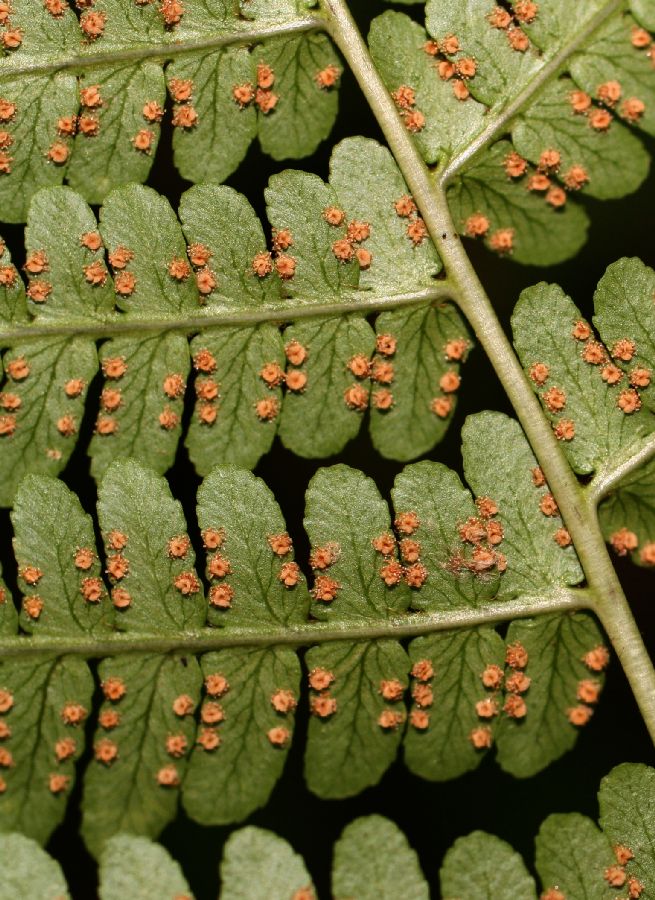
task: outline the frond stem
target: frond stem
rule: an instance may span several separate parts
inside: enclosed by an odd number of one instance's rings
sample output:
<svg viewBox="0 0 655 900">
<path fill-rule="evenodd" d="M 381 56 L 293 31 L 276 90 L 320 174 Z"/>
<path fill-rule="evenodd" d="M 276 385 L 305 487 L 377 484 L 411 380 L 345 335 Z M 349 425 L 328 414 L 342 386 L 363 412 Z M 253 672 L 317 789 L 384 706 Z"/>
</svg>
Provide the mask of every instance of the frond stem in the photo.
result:
<svg viewBox="0 0 655 900">
<path fill-rule="evenodd" d="M 65 322 L 51 322 L 35 321 L 31 324 L 0 329 L 0 347 L 10 347 L 36 338 L 87 335 L 94 338 L 106 338 L 118 335 L 171 332 L 195 333 L 221 327 L 251 327 L 268 322 L 283 323 L 307 319 L 361 313 L 370 313 L 403 307 L 418 306 L 447 300 L 452 297 L 452 288 L 447 280 L 441 280 L 425 290 L 382 296 L 368 296 L 365 292 L 330 303 L 317 303 L 308 299 L 297 298 L 281 305 L 235 311 L 225 308 L 208 309 L 204 314 L 175 319 L 165 316 L 139 319 L 112 314 L 102 321 L 77 320 L 68 317 Z"/>
<path fill-rule="evenodd" d="M 349 64 L 380 126 L 410 189 L 443 262 L 454 289 L 454 297 L 486 352 L 510 400 L 535 455 L 543 470 L 574 544 L 593 597 L 593 607 L 622 665 L 651 737 L 655 744 L 655 671 L 607 551 L 594 509 L 589 506 L 583 489 L 572 471 L 531 387 L 455 230 L 443 190 L 435 184 L 413 141 L 401 120 L 344 0 L 321 0 L 329 18 L 328 31 Z M 621 4 L 614 2 L 603 8 L 607 15 Z"/>
<path fill-rule="evenodd" d="M 588 591 L 559 589 L 545 595 L 523 596 L 517 600 L 494 600 L 478 608 L 446 610 L 429 613 L 410 613 L 383 621 L 356 625 L 351 623 L 313 622 L 295 626 L 223 629 L 207 628 L 170 635 L 147 635 L 116 633 L 103 637 L 83 635 L 79 637 L 27 636 L 0 637 L 0 657 L 4 659 L 51 653 L 97 658 L 137 652 L 154 653 L 180 652 L 201 653 L 233 647 L 306 646 L 327 642 L 410 638 L 440 631 L 474 627 L 543 614 L 571 612 L 590 607 L 592 599 Z"/>
</svg>

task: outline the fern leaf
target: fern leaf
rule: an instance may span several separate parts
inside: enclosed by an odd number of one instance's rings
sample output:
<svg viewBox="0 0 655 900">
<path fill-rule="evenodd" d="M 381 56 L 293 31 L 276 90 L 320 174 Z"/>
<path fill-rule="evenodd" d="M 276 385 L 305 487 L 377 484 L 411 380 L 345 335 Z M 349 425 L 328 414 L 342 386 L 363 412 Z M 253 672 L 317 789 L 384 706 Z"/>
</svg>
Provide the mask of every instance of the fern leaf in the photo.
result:
<svg viewBox="0 0 655 900">
<path fill-rule="evenodd" d="M 599 820 L 601 827 L 613 846 L 628 847 L 633 854 L 626 867 L 629 876 L 637 878 L 643 885 L 648 885 L 651 893 L 655 875 L 655 856 L 652 843 L 652 825 L 655 802 L 654 770 L 646 765 L 626 763 L 615 767 L 601 782 L 598 797 L 600 811 Z"/>
<path fill-rule="evenodd" d="M 20 834 L 0 834 L 0 855 L 3 860 L 3 889 L 7 900 L 27 900 L 31 896 L 37 896 L 54 900 L 71 900 L 63 873 L 59 864 L 34 841 Z"/>
<path fill-rule="evenodd" d="M 651 462 L 622 479 L 617 487 L 599 506 L 599 520 L 605 539 L 619 556 L 629 556 L 636 564 L 651 567 L 654 562 L 653 548 L 655 544 L 655 463 Z"/>
<path fill-rule="evenodd" d="M 536 461 L 517 423 L 502 414 L 486 412 L 468 418 L 463 429 L 463 453 L 465 477 L 477 496 L 491 497 L 499 506 L 498 520 L 502 526 L 504 537 L 502 548 L 507 560 L 507 570 L 503 576 L 503 593 L 522 592 L 530 593 L 558 583 L 575 584 L 581 580 L 582 573 L 572 547 L 566 545 L 565 537 L 558 543 L 554 536 L 563 525 L 557 507 L 552 504 L 543 475 L 536 471 Z"/>
<path fill-rule="evenodd" d="M 456 224 L 467 237 L 483 237 L 489 248 L 528 264 L 554 264 L 574 255 L 586 239 L 587 215 L 567 192 L 580 191 L 600 199 L 620 197 L 635 191 L 648 173 L 649 158 L 634 130 L 652 134 L 654 91 L 651 66 L 646 51 L 632 42 L 635 25 L 648 23 L 649 14 L 643 5 L 634 11 L 637 22 L 620 7 L 595 1 L 573 11 L 561 3 L 540 4 L 537 8 L 493 8 L 484 0 L 462 0 L 448 5 L 432 0 L 426 4 L 426 29 L 399 12 L 387 12 L 373 21 L 369 39 L 371 54 L 398 107 L 398 111 L 427 163 L 439 163 L 439 174 L 448 194 Z M 502 139 L 509 130 L 512 143 Z"/>
<path fill-rule="evenodd" d="M 490 627 L 457 632 L 449 632 L 418 638 L 411 642 L 409 649 L 413 677 L 412 688 L 413 705 L 404 742 L 404 760 L 409 769 L 419 776 L 435 781 L 451 779 L 476 768 L 484 758 L 487 747 L 491 745 L 498 730 L 498 713 L 501 707 L 496 691 L 485 688 L 481 675 L 486 672 L 502 672 L 506 647 L 500 636 Z M 483 720 L 477 710 L 493 714 Z M 471 740 L 472 733 L 476 735 L 478 747 Z"/>
<path fill-rule="evenodd" d="M 313 885 L 302 858 L 294 852 L 287 842 L 270 832 L 256 827 L 248 827 L 233 833 L 226 843 L 220 870 L 222 882 L 221 900 L 266 900 L 271 896 L 294 897 L 304 891 L 313 895 Z M 249 875 L 244 879 L 246 871 Z"/>
<path fill-rule="evenodd" d="M 99 875 L 100 883 L 99 896 L 101 900 L 123 900 L 126 896 L 138 900 L 148 900 L 157 896 L 183 897 L 192 900 L 190 889 L 178 863 L 172 860 L 164 848 L 144 838 L 133 835 L 119 834 L 107 841 L 102 857 Z"/>
<path fill-rule="evenodd" d="M 577 813 L 550 815 L 542 825 L 536 840 L 536 868 L 544 885 L 554 885 L 568 897 L 588 897 L 594 900 L 610 900 L 616 896 L 616 887 L 609 884 L 602 874 L 617 862 L 608 839 L 590 819 Z"/>
<path fill-rule="evenodd" d="M 282 647 L 228 649 L 202 656 L 201 664 L 205 680 L 205 705 L 201 710 L 202 728 L 192 755 L 183 793 L 185 809 L 195 820 L 215 824 L 241 820 L 266 801 L 281 774 L 292 738 L 294 712 L 299 694 L 300 666 L 294 650 Z M 211 584 L 209 596 L 209 623 L 227 628 L 290 626 L 305 620 L 309 600 L 297 566 L 292 560 L 291 544 L 278 505 L 262 481 L 239 469 L 217 469 L 206 478 L 198 494 L 198 520 L 208 552 L 207 573 Z"/>
<path fill-rule="evenodd" d="M 308 18 L 306 7 L 293 4 L 263 8 L 250 2 L 242 3 L 245 18 L 231 5 L 190 3 L 177 14 L 147 4 L 136 8 L 126 0 L 105 0 L 78 19 L 68 7 L 57 14 L 41 7 L 34 15 L 27 0 L 12 5 L 11 26 L 20 30 L 21 39 L 0 61 L 1 97 L 10 104 L 4 117 L 11 143 L 0 185 L 4 220 L 23 221 L 30 198 L 41 187 L 68 182 L 91 203 L 101 203 L 113 187 L 147 178 L 158 143 L 167 83 L 173 100 L 174 156 L 184 178 L 222 181 L 235 170 L 255 136 L 275 159 L 310 155 L 329 133 L 336 116 L 340 64 L 328 37 L 310 32 L 321 24 L 319 18 Z M 237 48 L 228 45 L 249 42 L 251 47 Z M 272 24 L 279 36 L 269 38 Z M 260 65 L 271 67 L 264 75 Z M 318 78 L 326 70 L 330 77 Z"/>
<path fill-rule="evenodd" d="M 434 280 L 441 266 L 390 153 L 375 142 L 357 138 L 344 141 L 334 154 L 330 186 L 314 176 L 288 171 L 274 178 L 267 194 L 274 231 L 273 256 L 266 249 L 264 233 L 246 199 L 229 188 L 206 185 L 191 189 L 181 200 L 179 223 L 167 202 L 146 187 L 130 186 L 113 191 L 100 213 L 100 233 L 88 205 L 67 187 L 38 193 L 31 208 L 27 232 L 30 321 L 23 321 L 21 281 L 11 264 L 0 267 L 4 311 L 0 344 L 13 347 L 5 354 L 6 383 L 2 396 L 2 503 L 10 504 L 18 480 L 27 470 L 57 475 L 65 465 L 77 439 L 87 388 L 97 368 L 96 339 L 105 338 L 99 350 L 105 382 L 90 448 L 93 474 L 99 478 L 114 457 L 133 456 L 163 473 L 172 463 L 181 434 L 183 402 L 192 355 L 197 401 L 185 442 L 198 471 L 205 475 L 219 462 L 254 466 L 278 433 L 289 448 L 312 458 L 338 452 L 361 428 L 364 411 L 371 405 L 371 429 L 376 446 L 387 456 L 405 459 L 427 450 L 442 437 L 452 418 L 461 363 L 470 346 L 465 326 L 452 305 L 432 302 L 443 293 Z M 377 162 L 376 184 L 362 190 L 361 159 L 373 155 Z M 377 337 L 365 317 L 369 306 L 412 306 L 378 317 Z M 326 306 L 334 312 L 326 319 L 311 308 Z M 339 224 L 328 224 L 327 209 Z M 279 321 L 294 323 L 281 331 Z"/>
<path fill-rule="evenodd" d="M 420 868 L 417 856 L 398 827 L 386 818 L 377 815 L 358 818 L 346 827 L 335 845 L 332 874 L 332 893 L 335 898 L 362 897 L 377 897 L 381 900 L 393 900 L 401 894 L 411 900 L 429 900 L 428 887 Z"/>
<path fill-rule="evenodd" d="M 589 650 L 602 644 L 602 634 L 595 620 L 587 614 L 575 614 L 571 616 L 547 616 L 510 623 L 506 639 L 508 647 L 519 645 L 528 653 L 528 663 L 522 671 L 530 685 L 525 698 L 530 713 L 523 719 L 510 716 L 504 717 L 497 731 L 498 761 L 504 770 L 518 777 L 529 777 L 562 755 L 575 744 L 580 726 L 586 723 L 593 712 L 593 704 L 603 687 L 604 679 L 602 672 L 595 671 L 586 662 Z M 506 691 L 511 695 L 513 670 L 508 666 L 506 673 Z M 506 700 L 505 708 L 509 711 L 510 707 Z"/>
<path fill-rule="evenodd" d="M 463 896 L 470 900 L 511 900 L 520 896 L 524 900 L 536 900 L 536 887 L 521 858 L 505 841 L 484 832 L 477 831 L 458 839 L 445 855 L 440 871 L 440 881 L 442 900 L 453 900 Z"/>
</svg>

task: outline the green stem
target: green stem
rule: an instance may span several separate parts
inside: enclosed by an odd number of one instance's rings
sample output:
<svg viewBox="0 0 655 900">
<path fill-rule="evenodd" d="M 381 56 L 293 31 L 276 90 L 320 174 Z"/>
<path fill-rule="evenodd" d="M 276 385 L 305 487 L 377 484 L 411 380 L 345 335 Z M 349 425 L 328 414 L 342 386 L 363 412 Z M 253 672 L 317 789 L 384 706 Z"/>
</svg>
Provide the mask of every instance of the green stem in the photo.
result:
<svg viewBox="0 0 655 900">
<path fill-rule="evenodd" d="M 278 306 L 233 311 L 228 308 L 207 310 L 205 314 L 176 318 L 162 316 L 146 319 L 127 317 L 120 314 L 112 314 L 99 321 L 65 319 L 61 322 L 35 320 L 30 324 L 13 326 L 0 331 L 0 347 L 13 346 L 36 338 L 85 335 L 94 338 L 168 332 L 172 331 L 190 334 L 220 327 L 250 327 L 268 322 L 283 323 L 307 319 L 361 313 L 365 314 L 403 307 L 425 305 L 449 299 L 453 291 L 445 279 L 424 290 L 384 296 L 376 296 L 362 292 L 345 296 L 337 302 L 323 303 L 298 298 Z"/>
<path fill-rule="evenodd" d="M 623 667 L 651 737 L 655 743 L 655 672 L 606 549 L 599 527 L 594 504 L 590 504 L 565 457 L 462 245 L 451 218 L 444 192 L 433 183 L 429 172 L 401 120 L 344 0 L 321 0 L 329 17 L 328 31 L 349 64 L 380 126 L 410 189 L 443 262 L 454 289 L 454 297 L 489 357 L 544 472 L 572 539 L 594 599 L 593 606 Z"/>
<path fill-rule="evenodd" d="M 354 625 L 348 621 L 342 623 L 316 622 L 261 629 L 205 629 L 173 634 L 153 634 L 117 633 L 103 636 L 60 637 L 41 635 L 35 637 L 13 636 L 0 638 L 0 655 L 3 659 L 51 653 L 98 658 L 136 652 L 161 653 L 174 652 L 202 653 L 226 648 L 243 646 L 260 647 L 282 645 L 299 647 L 334 641 L 366 641 L 384 638 L 398 640 L 440 631 L 473 627 L 535 615 L 571 612 L 590 607 L 593 601 L 585 589 L 556 589 L 545 595 L 523 596 L 515 600 L 494 600 L 478 608 L 443 610 L 431 613 L 412 613 L 362 625 Z"/>
</svg>

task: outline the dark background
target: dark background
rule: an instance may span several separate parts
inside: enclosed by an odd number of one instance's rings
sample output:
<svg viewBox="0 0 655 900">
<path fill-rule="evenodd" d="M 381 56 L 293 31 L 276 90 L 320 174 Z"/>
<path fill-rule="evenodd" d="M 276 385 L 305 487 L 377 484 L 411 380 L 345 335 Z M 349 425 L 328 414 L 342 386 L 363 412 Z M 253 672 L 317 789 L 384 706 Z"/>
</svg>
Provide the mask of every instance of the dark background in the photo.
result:
<svg viewBox="0 0 655 900">
<path fill-rule="evenodd" d="M 284 774 L 265 809 L 253 814 L 247 822 L 279 832 L 304 856 L 321 895 L 328 896 L 331 847 L 345 825 L 355 817 L 376 812 L 390 817 L 402 828 L 417 851 L 436 897 L 438 893 L 437 872 L 444 853 L 455 838 L 477 828 L 490 831 L 511 842 L 532 863 L 534 837 L 543 818 L 551 813 L 577 810 L 595 817 L 598 781 L 616 764 L 626 761 L 653 762 L 653 748 L 623 675 L 615 662 L 609 671 L 602 702 L 573 751 L 532 779 L 520 781 L 501 772 L 490 753 L 476 772 L 444 784 L 431 784 L 408 773 L 400 761 L 394 764 L 378 786 L 346 801 L 320 801 L 306 790 L 301 770 L 306 719 L 300 713 L 297 733 Z M 635 195 L 616 202 L 599 203 L 583 198 L 593 221 L 588 244 L 574 260 L 546 270 L 521 266 L 491 255 L 480 245 L 468 245 L 473 262 L 505 327 L 520 290 L 542 279 L 561 284 L 588 317 L 592 314 L 591 298 L 597 282 L 607 265 L 622 256 L 637 256 L 654 266 L 653 223 L 654 174 Z M 371 446 L 365 427 L 340 456 L 319 463 L 296 458 L 277 442 L 256 470 L 276 493 L 301 557 L 306 543 L 301 526 L 306 485 L 318 466 L 340 461 L 362 469 L 375 478 L 386 497 L 401 465 L 382 459 Z M 216 897 L 221 846 L 232 829 L 200 827 L 180 813 L 178 819 L 164 830 L 161 841 L 180 862 L 198 900 Z M 457 413 L 446 440 L 428 456 L 461 471 L 459 433 L 466 415 L 487 408 L 512 412 L 487 360 L 478 349 L 466 365 Z M 78 836 L 80 788 L 79 780 L 66 819 L 47 847 L 63 864 L 75 900 L 95 897 L 95 867 Z M 332 136 L 311 159 L 291 164 L 327 177 L 332 144 L 349 135 L 361 134 L 382 140 L 380 131 L 349 72 L 343 73 L 340 114 Z M 651 646 L 655 635 L 652 593 L 653 575 L 619 560 L 619 572 L 645 640 Z M 264 157 L 253 144 L 246 160 L 228 183 L 245 194 L 264 219 L 263 192 L 270 175 L 287 167 Z M 174 207 L 188 184 L 178 177 L 172 164 L 170 128 L 165 127 L 149 183 L 169 198 Z M 88 477 L 84 433 L 63 477 L 91 512 L 95 502 L 95 486 Z M 189 522 L 194 521 L 194 498 L 198 480 L 182 447 L 169 477 L 174 494 L 183 501 Z M 15 566 L 10 550 L 11 528 L 7 512 L 1 510 L 2 560 L 10 587 L 15 588 Z M 359 0 L 351 4 L 364 32 L 382 5 Z M 22 263 L 22 229 L 3 229 L 17 266 Z M 84 425 L 90 434 L 92 415 Z M 411 6 L 403 10 L 418 15 Z"/>
</svg>

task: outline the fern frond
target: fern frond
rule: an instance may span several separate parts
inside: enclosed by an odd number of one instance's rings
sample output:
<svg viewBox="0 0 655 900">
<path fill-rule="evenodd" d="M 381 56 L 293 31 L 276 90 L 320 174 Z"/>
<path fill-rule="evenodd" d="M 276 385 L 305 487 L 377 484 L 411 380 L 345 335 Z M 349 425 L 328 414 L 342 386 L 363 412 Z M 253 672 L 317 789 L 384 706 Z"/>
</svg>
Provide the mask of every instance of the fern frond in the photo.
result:
<svg viewBox="0 0 655 900">
<path fill-rule="evenodd" d="M 401 13 L 388 11 L 373 21 L 369 40 L 372 57 L 426 163 L 437 164 L 441 184 L 449 186 L 449 198 L 456 226 L 468 237 L 483 237 L 488 247 L 500 253 L 512 253 L 518 262 L 550 265 L 573 256 L 584 242 L 588 223 L 586 213 L 567 191 L 602 199 L 621 197 L 636 190 L 648 174 L 649 156 L 634 131 L 654 134 L 655 78 L 648 51 L 649 35 L 643 30 L 654 24 L 646 4 L 633 4 L 632 14 L 619 2 L 591 2 L 572 9 L 562 3 L 513 4 L 513 8 L 496 7 L 487 0 L 465 0 L 448 4 L 432 0 L 426 4 L 426 29 Z"/>
<path fill-rule="evenodd" d="M 3 637 L 0 688 L 8 734 L 0 807 L 0 829 L 21 829 L 43 842 L 60 819 L 72 784 L 72 762 L 83 750 L 82 721 L 89 715 L 92 681 L 85 657 L 104 657 L 98 670 L 103 699 L 97 713 L 93 757 L 85 774 L 83 836 L 96 855 L 109 836 L 122 830 L 155 836 L 174 815 L 180 792 L 188 815 L 207 824 L 237 822 L 266 801 L 280 774 L 291 740 L 301 677 L 296 648 L 306 645 L 311 719 L 304 762 L 309 788 L 321 797 L 348 797 L 381 779 L 405 737 L 407 764 L 420 775 L 439 781 L 475 767 L 495 741 L 503 768 L 520 776 L 536 772 L 569 748 L 597 702 L 608 657 L 596 621 L 583 611 L 586 593 L 569 588 L 582 578 L 573 549 L 552 538 L 563 527 L 555 509 L 543 505 L 548 489 L 533 484 L 534 459 L 517 424 L 499 414 L 472 416 L 465 428 L 464 458 L 468 481 L 478 492 L 477 506 L 456 475 L 437 463 L 420 463 L 401 472 L 393 492 L 393 517 L 370 479 L 344 465 L 318 471 L 307 491 L 305 526 L 311 543 L 311 602 L 279 509 L 265 484 L 243 468 L 215 468 L 198 493 L 198 521 L 205 550 L 206 600 L 181 510 L 162 477 L 132 460 L 115 461 L 100 484 L 98 514 L 105 554 L 95 549 L 90 521 L 61 481 L 32 474 L 21 483 L 12 516 L 22 598 L 21 624 L 32 636 Z M 519 608 L 521 615 L 550 611 L 551 615 L 512 624 L 503 642 L 492 623 L 511 619 Z M 27 816 L 32 800 L 50 812 Z M 511 491 L 500 459 L 515 473 Z M 409 715 L 404 701 L 411 676 L 412 702 Z M 405 650 L 400 639 L 420 635 Z M 98 575 L 101 556 L 109 584 Z"/>
<path fill-rule="evenodd" d="M 15 0 L 2 29 L 4 53 L 0 59 L 0 124 L 3 130 L 0 200 L 3 221 L 24 221 L 31 196 L 41 187 L 67 182 L 92 203 L 101 203 L 113 186 L 147 179 L 158 142 L 168 86 L 173 102 L 174 158 L 183 178 L 222 181 L 236 169 L 256 136 L 264 150 L 276 159 L 309 156 L 329 133 L 336 115 L 340 62 L 327 36 L 315 32 L 325 24 L 318 15 L 309 15 L 308 3 L 293 0 L 273 5 L 244 0 L 240 2 L 135 4 L 129 0 L 103 0 L 77 17 L 68 4 L 35 4 L 28 0 Z"/>
<path fill-rule="evenodd" d="M 541 900 L 611 900 L 622 887 L 631 898 L 650 898 L 655 874 L 655 845 L 653 841 L 655 771 L 646 765 L 628 763 L 616 766 L 601 782 L 598 794 L 600 828 L 589 818 L 578 813 L 552 814 L 543 822 L 536 839 L 535 867 L 542 887 Z M 362 900 L 394 900 L 402 894 L 413 900 L 426 900 L 431 895 L 417 855 L 400 829 L 385 816 L 363 816 L 348 824 L 333 847 L 331 895 L 337 898 L 356 897 Z M 221 900 L 266 900 L 271 896 L 310 900 L 317 896 L 306 864 L 286 840 L 269 831 L 251 826 L 233 832 L 224 844 L 221 866 Z M 537 900 L 537 886 L 522 857 L 509 844 L 492 834 L 476 831 L 457 839 L 446 853 L 439 870 L 441 900 Z M 192 897 L 180 868 L 163 847 L 130 833 L 110 837 L 101 855 L 99 893 L 102 900 L 119 900 L 126 896 L 157 900 L 163 896 Z M 29 878 L 33 896 L 68 897 L 60 867 L 35 842 L 18 834 L 0 835 L 0 851 L 5 861 L 6 900 L 23 900 L 22 885 Z M 423 862 L 425 870 L 430 876 L 437 866 L 432 858 Z"/>
<path fill-rule="evenodd" d="M 405 460 L 428 450 L 443 436 L 454 410 L 459 364 L 471 346 L 463 321 L 453 307 L 439 302 L 448 292 L 436 279 L 441 264 L 424 231 L 412 238 L 407 229 L 419 223 L 405 184 L 388 151 L 372 141 L 354 137 L 342 143 L 333 155 L 330 185 L 307 173 L 288 171 L 273 178 L 266 194 L 274 230 L 273 255 L 268 251 L 262 227 L 245 198 L 229 188 L 205 185 L 190 189 L 182 198 L 179 223 L 167 201 L 146 187 L 128 186 L 111 194 L 100 211 L 100 226 L 82 198 L 65 186 L 38 192 L 31 206 L 26 230 L 28 297 L 6 251 L 0 259 L 0 345 L 13 347 L 5 356 L 6 380 L 2 396 L 2 502 L 9 505 L 19 479 L 29 470 L 56 475 L 65 466 L 77 439 L 86 392 L 98 368 L 96 341 L 102 339 L 99 355 L 105 381 L 89 453 L 96 478 L 115 457 L 132 456 L 163 472 L 172 464 L 182 430 L 182 405 L 192 357 L 197 400 L 186 438 L 189 454 L 201 475 L 222 461 L 254 466 L 278 433 L 286 446 L 303 456 L 319 457 L 337 453 L 359 430 L 370 400 L 372 440 L 383 455 Z M 376 160 L 375 183 L 363 177 L 362 160 Z M 365 313 L 406 305 L 378 318 L 374 331 Z M 279 322 L 294 322 L 281 333 Z"/>
</svg>

